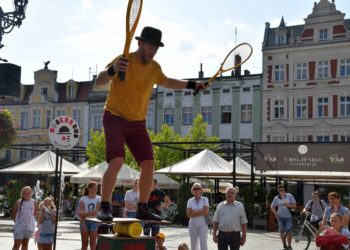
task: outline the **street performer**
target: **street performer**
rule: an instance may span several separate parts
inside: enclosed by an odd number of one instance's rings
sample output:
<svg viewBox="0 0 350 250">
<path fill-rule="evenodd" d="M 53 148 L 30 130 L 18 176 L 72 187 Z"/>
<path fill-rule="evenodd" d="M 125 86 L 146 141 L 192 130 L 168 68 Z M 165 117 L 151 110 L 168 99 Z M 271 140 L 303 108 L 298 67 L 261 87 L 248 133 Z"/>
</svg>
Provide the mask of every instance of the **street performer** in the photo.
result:
<svg viewBox="0 0 350 250">
<path fill-rule="evenodd" d="M 145 120 L 147 113 L 148 103 L 153 89 L 154 83 L 170 89 L 205 89 L 204 82 L 191 81 L 169 78 L 163 73 L 159 64 L 153 59 L 159 48 L 165 46 L 161 40 L 162 36 L 162 31 L 152 27 L 144 27 L 140 36 L 135 38 L 138 40 L 138 48 L 135 52 L 129 53 L 128 57 L 118 56 L 112 62 L 107 65 L 106 69 L 100 72 L 96 80 L 96 85 L 103 85 L 111 81 L 110 87 L 104 109 L 103 122 L 106 144 L 106 160 L 108 163 L 108 168 L 104 174 L 102 181 L 101 205 L 98 213 L 97 218 L 104 221 L 109 221 L 113 219 L 110 207 L 110 197 L 114 187 L 118 173 L 122 166 L 125 157 L 124 144 L 126 144 L 135 158 L 140 168 L 139 189 L 139 196 L 137 208 L 136 218 L 147 220 L 160 220 L 159 216 L 150 212 L 147 203 L 153 183 L 154 165 L 153 150 L 149 135 L 146 129 Z M 120 81 L 116 72 L 125 71 L 125 81 Z"/>
</svg>

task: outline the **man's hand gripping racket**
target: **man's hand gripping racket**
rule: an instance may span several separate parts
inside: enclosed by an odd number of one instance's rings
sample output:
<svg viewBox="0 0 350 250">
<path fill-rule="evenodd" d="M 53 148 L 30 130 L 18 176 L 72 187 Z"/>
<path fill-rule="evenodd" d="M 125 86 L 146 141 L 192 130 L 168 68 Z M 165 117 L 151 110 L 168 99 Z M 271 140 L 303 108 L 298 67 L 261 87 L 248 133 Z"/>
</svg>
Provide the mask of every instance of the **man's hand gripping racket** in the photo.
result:
<svg viewBox="0 0 350 250">
<path fill-rule="evenodd" d="M 142 9 L 143 0 L 129 0 L 126 15 L 126 37 L 123 54 L 123 59 L 124 57 L 126 62 L 127 61 L 127 57 L 129 53 L 130 45 L 136 29 L 139 21 Z M 125 71 L 118 71 L 118 76 L 121 81 L 123 81 L 125 77 Z M 127 64 L 127 62 L 124 63 Z"/>
<path fill-rule="evenodd" d="M 205 84 L 206 87 L 210 85 L 215 79 L 218 76 L 222 73 L 225 72 L 232 70 L 239 67 L 240 66 L 248 60 L 251 56 L 253 52 L 253 50 L 250 44 L 246 43 L 241 43 L 234 47 L 226 56 L 221 64 L 221 66 L 219 69 Z M 197 88 L 193 93 L 194 96 L 198 94 L 203 88 Z"/>
</svg>

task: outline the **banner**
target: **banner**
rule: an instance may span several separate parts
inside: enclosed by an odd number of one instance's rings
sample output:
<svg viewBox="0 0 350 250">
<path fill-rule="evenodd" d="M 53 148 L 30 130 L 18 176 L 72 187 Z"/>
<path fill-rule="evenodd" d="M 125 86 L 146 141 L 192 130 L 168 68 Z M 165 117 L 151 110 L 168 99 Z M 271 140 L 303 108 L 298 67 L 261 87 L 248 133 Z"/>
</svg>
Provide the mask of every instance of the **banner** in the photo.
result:
<svg viewBox="0 0 350 250">
<path fill-rule="evenodd" d="M 305 143 L 301 144 L 293 143 L 286 144 L 276 143 L 265 143 L 263 144 L 256 144 L 256 170 L 278 170 L 301 171 L 331 171 L 350 172 L 350 143 Z"/>
</svg>

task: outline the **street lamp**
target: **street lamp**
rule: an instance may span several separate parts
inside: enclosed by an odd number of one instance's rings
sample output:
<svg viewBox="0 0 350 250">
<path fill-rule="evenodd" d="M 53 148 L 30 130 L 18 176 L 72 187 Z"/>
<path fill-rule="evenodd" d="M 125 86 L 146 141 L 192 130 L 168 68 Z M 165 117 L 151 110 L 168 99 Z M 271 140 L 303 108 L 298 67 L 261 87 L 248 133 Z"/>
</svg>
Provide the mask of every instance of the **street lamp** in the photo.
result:
<svg viewBox="0 0 350 250">
<path fill-rule="evenodd" d="M 1 43 L 2 41 L 2 36 L 11 32 L 15 26 L 20 27 L 22 23 L 22 21 L 25 17 L 25 11 L 29 0 L 13 0 L 14 2 L 14 11 L 10 12 L 3 12 L 3 11 L 0 5 L 0 49 L 5 46 Z"/>
</svg>

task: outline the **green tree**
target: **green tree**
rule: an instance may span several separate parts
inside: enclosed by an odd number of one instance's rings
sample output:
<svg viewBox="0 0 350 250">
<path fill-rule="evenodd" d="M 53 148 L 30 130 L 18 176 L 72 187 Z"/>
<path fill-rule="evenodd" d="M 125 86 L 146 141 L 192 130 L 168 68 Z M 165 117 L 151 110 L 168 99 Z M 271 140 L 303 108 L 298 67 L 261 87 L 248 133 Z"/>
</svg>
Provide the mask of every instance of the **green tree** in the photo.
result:
<svg viewBox="0 0 350 250">
<path fill-rule="evenodd" d="M 86 149 L 86 153 L 88 157 L 88 163 L 89 167 L 95 166 L 96 165 L 104 161 L 105 159 L 106 146 L 105 145 L 105 136 L 103 131 L 95 131 L 91 130 L 90 133 L 90 139 L 88 142 Z"/>
<path fill-rule="evenodd" d="M 183 159 L 183 154 L 182 150 L 178 150 L 174 149 L 164 146 L 153 146 L 155 161 L 155 167 L 157 170 L 166 167 L 175 163 Z M 151 130 L 150 135 L 152 142 L 181 142 L 182 140 L 181 136 L 177 134 L 175 134 L 174 130 L 166 124 L 164 124 L 161 128 L 160 132 L 156 134 L 152 131 Z M 181 148 L 181 146 L 176 145 L 176 147 Z M 169 146 L 175 146 L 170 144 Z"/>
<path fill-rule="evenodd" d="M 11 113 L 7 110 L 6 109 L 2 110 L 0 108 L 0 150 L 12 144 L 15 140 L 17 136 L 16 130 L 13 125 L 13 121 Z"/>
<path fill-rule="evenodd" d="M 221 140 L 218 137 L 214 136 L 208 136 L 207 133 L 208 124 L 203 120 L 203 116 L 199 113 L 196 118 L 193 120 L 193 124 L 189 131 L 189 135 L 188 133 L 183 139 L 184 142 L 217 142 Z M 204 148 L 215 149 L 219 147 L 218 144 L 214 144 L 208 143 L 209 144 L 201 143 L 199 144 L 194 144 L 186 145 L 187 148 Z"/>
</svg>

